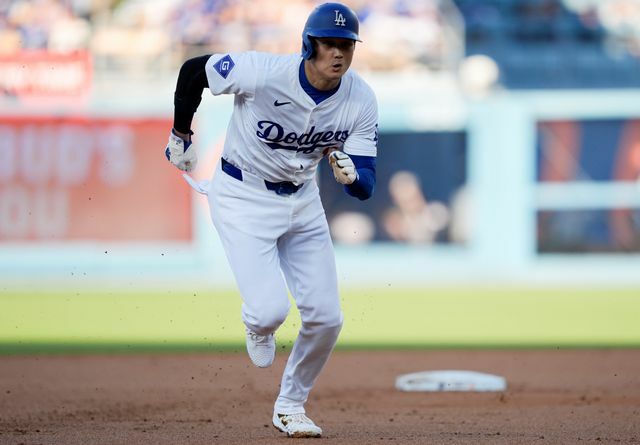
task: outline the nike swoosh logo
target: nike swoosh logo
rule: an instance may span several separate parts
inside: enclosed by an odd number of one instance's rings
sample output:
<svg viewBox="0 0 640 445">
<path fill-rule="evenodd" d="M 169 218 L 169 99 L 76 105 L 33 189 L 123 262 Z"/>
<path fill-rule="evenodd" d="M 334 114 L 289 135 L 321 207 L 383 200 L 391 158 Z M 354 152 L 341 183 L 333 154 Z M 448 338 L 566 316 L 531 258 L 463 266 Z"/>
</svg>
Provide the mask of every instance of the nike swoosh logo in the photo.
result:
<svg viewBox="0 0 640 445">
<path fill-rule="evenodd" d="M 288 104 L 292 103 L 290 101 L 286 102 L 278 102 L 278 100 L 275 100 L 273 104 L 273 105 L 277 107 Z"/>
</svg>

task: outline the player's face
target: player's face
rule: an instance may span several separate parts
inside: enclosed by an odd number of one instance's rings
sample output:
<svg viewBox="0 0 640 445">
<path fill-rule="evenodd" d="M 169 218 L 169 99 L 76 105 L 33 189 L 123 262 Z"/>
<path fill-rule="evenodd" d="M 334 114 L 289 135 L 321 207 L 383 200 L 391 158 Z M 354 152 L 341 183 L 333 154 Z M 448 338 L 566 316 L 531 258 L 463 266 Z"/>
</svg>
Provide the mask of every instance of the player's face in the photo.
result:
<svg viewBox="0 0 640 445">
<path fill-rule="evenodd" d="M 355 48 L 355 41 L 349 39 L 339 38 L 317 38 L 315 57 L 310 61 L 316 74 L 323 80 L 330 83 L 337 83 L 346 72 L 351 64 Z"/>
</svg>

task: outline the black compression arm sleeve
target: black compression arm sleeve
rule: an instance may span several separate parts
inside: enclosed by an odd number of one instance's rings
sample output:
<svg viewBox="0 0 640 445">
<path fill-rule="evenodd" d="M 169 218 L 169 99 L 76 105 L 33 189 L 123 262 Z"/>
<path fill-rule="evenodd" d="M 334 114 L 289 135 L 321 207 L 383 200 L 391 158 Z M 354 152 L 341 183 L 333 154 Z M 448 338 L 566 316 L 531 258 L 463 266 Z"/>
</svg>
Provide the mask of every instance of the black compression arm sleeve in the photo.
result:
<svg viewBox="0 0 640 445">
<path fill-rule="evenodd" d="M 191 125 L 193 117 L 201 101 L 203 89 L 208 87 L 208 83 L 205 68 L 209 55 L 188 59 L 182 66 L 179 73 L 174 98 L 174 129 L 179 132 L 187 134 L 192 134 L 191 129 Z"/>
</svg>

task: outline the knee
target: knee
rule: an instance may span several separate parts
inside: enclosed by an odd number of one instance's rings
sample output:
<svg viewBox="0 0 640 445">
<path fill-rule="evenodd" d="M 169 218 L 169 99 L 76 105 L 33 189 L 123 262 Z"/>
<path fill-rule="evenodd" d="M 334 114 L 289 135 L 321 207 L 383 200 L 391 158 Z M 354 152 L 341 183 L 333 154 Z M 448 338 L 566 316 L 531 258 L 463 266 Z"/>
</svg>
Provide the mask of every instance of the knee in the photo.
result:
<svg viewBox="0 0 640 445">
<path fill-rule="evenodd" d="M 338 310 L 331 314 L 323 318 L 322 325 L 328 328 L 337 328 L 338 330 L 342 328 L 344 317 L 342 311 L 338 309 Z"/>
<path fill-rule="evenodd" d="M 331 310 L 318 311 L 314 311 L 310 314 L 302 319 L 303 326 L 315 330 L 335 330 L 339 331 L 342 327 L 343 323 L 343 314 L 339 307 L 337 308 L 331 308 Z"/>
<path fill-rule="evenodd" d="M 249 315 L 245 313 L 245 324 L 253 331 L 261 335 L 267 335 L 273 333 L 284 322 L 287 317 L 289 309 L 288 301 L 286 304 L 273 304 L 266 307 L 263 307 Z"/>
</svg>

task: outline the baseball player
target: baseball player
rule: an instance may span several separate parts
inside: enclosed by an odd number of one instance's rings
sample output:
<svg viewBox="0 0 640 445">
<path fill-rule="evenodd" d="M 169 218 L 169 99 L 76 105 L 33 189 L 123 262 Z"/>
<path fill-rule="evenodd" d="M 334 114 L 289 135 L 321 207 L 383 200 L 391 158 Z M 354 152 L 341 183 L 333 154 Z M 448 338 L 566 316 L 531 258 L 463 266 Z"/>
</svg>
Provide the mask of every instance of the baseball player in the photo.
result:
<svg viewBox="0 0 640 445">
<path fill-rule="evenodd" d="M 248 355 L 257 367 L 268 367 L 273 363 L 276 347 L 274 334 L 289 312 L 288 290 L 292 294 L 300 313 L 302 325 L 286 365 L 272 419 L 274 426 L 291 437 L 319 437 L 323 432 L 305 413 L 304 405 L 315 381 L 334 347 L 344 320 L 340 307 L 333 247 L 315 176 L 318 164 L 326 156 L 337 182 L 344 184 L 346 193 L 364 201 L 372 195 L 375 183 L 375 159 L 377 151 L 377 103 L 373 90 L 350 68 L 359 30 L 357 15 L 340 3 L 325 3 L 311 11 L 302 33 L 302 54 L 280 55 L 252 52 L 243 52 L 208 55 L 187 60 L 180 69 L 174 99 L 174 124 L 165 153 L 169 161 L 179 169 L 189 172 L 196 166 L 197 156 L 191 142 L 191 123 L 205 87 L 213 94 L 235 94 L 235 100 L 219 170 L 210 181 L 195 182 L 186 174 L 185 179 L 198 191 L 208 195 L 211 215 L 240 291 Z"/>
</svg>

